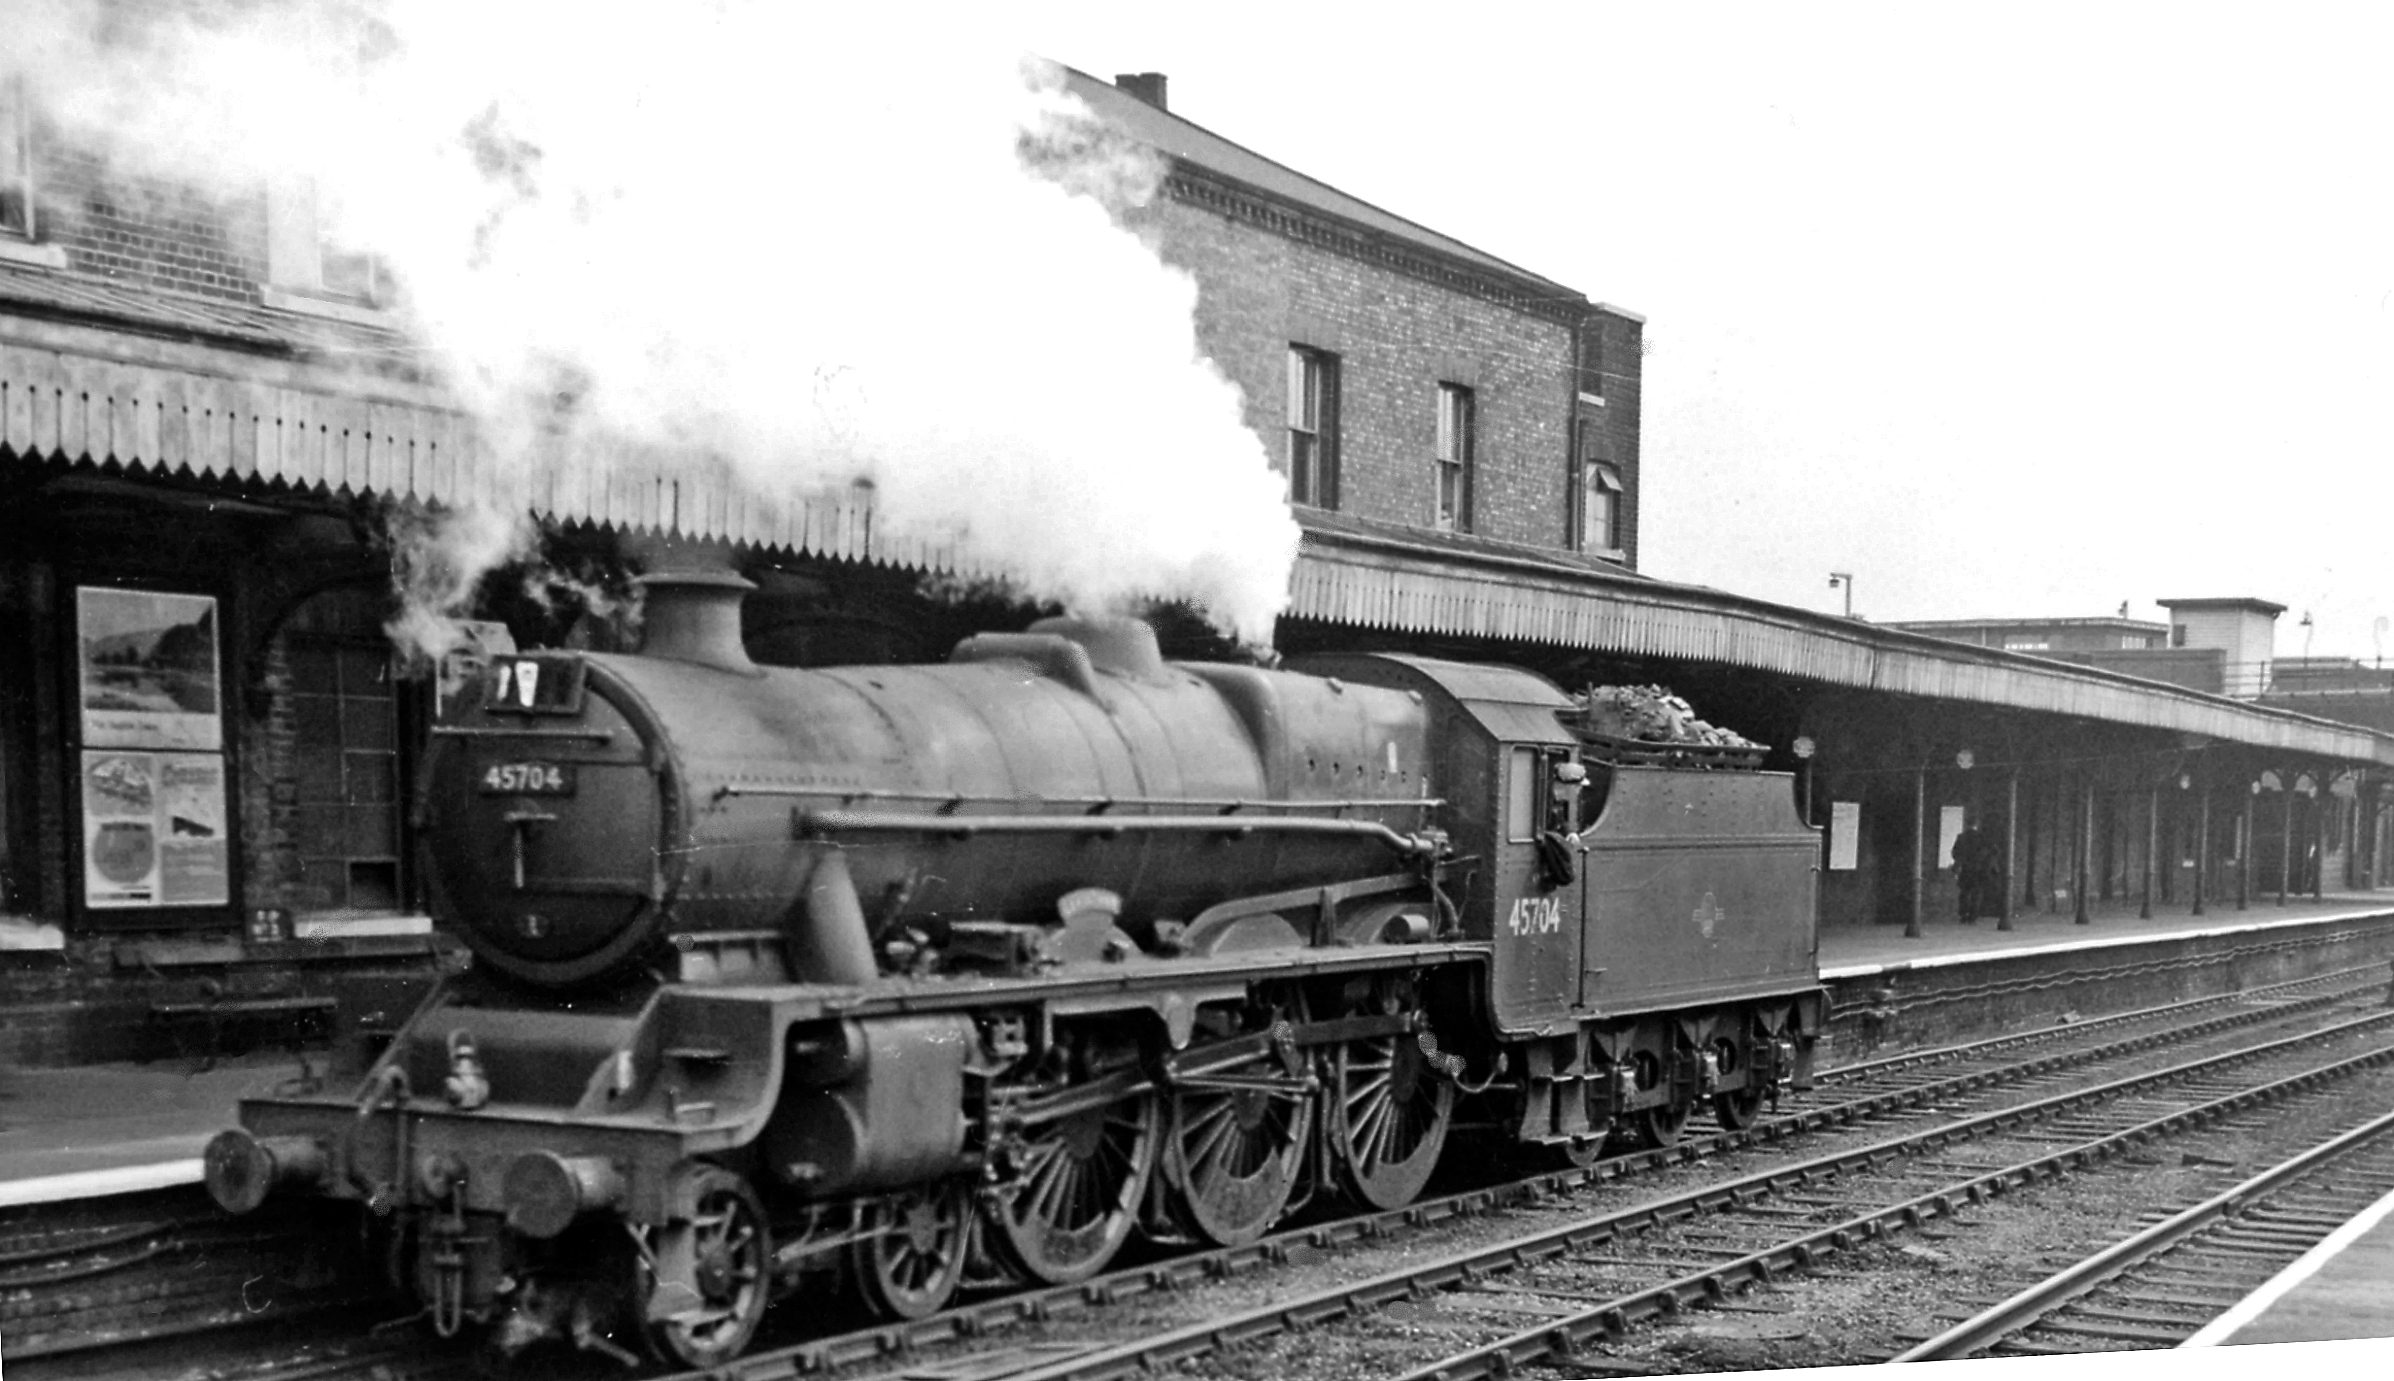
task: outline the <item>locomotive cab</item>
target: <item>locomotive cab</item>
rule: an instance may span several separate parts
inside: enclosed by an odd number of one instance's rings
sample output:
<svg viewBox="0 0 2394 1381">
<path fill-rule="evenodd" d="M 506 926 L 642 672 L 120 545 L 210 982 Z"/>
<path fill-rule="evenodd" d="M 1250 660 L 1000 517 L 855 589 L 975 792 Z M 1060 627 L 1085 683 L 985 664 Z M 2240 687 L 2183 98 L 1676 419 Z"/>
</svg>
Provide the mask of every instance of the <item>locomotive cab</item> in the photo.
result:
<svg viewBox="0 0 2394 1381">
<path fill-rule="evenodd" d="M 1491 946 L 1485 1007 L 1525 1091 L 1512 1110 L 1521 1140 L 1564 1147 L 1581 1158 L 1615 1128 L 1657 1145 L 1677 1137 L 1692 1111 L 1708 1102 L 1726 1125 L 1745 1126 L 1779 1088 L 1806 1080 L 1826 1006 L 1815 976 L 1817 832 L 1795 817 L 1787 774 L 1756 771 L 1761 749 L 1716 753 L 1642 750 L 1581 729 L 1572 698 L 1535 672 L 1391 654 L 1306 659 L 1306 671 L 1418 691 L 1430 706 L 1457 853 L 1477 862 L 1461 907 L 1466 933 Z"/>
</svg>

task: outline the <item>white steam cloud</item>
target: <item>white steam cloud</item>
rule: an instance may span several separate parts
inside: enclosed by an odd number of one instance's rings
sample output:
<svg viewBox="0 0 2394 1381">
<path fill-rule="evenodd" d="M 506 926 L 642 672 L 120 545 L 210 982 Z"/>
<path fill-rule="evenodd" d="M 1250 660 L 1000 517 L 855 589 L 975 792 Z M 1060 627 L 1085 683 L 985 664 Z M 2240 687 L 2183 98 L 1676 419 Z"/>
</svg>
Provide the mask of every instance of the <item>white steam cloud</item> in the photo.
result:
<svg viewBox="0 0 2394 1381">
<path fill-rule="evenodd" d="M 741 2 L 625 8 L 568 3 L 219 4 L 206 7 L 96 0 L 0 0 L 0 61 L 31 72 L 42 104 L 82 134 L 105 131 L 115 157 L 234 188 L 307 177 L 341 244 L 380 255 L 401 286 L 405 315 L 503 454 L 520 457 L 562 425 L 581 457 L 654 447 L 728 470 L 768 503 L 869 484 L 880 533 L 941 543 L 1026 590 L 1092 613 L 1144 595 L 1190 597 L 1227 630 L 1260 642 L 1283 604 L 1298 534 L 1260 440 L 1242 424 L 1238 391 L 1195 349 L 1195 285 L 1116 223 L 1115 212 L 1153 193 L 1158 167 L 1092 132 L 1047 66 L 1024 58 L 995 18 Z M 467 538 L 429 565 L 428 603 L 509 549 L 509 522 L 446 523 Z"/>
</svg>

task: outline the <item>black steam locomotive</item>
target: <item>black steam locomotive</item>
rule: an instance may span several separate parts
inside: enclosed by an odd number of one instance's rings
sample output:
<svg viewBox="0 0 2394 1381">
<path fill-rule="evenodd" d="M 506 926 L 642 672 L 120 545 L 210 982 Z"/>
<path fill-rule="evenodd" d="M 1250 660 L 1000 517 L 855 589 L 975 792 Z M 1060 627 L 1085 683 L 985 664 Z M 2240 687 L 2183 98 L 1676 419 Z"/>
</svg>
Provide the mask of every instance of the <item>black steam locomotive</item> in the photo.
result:
<svg viewBox="0 0 2394 1381">
<path fill-rule="evenodd" d="M 737 576 L 651 578 L 644 652 L 502 657 L 475 700 L 437 726 L 420 820 L 435 911 L 477 957 L 410 1018 L 354 1089 L 250 1102 L 206 1151 L 207 1186 L 233 1212 L 282 1192 L 362 1201 L 394 1271 L 445 1334 L 479 1322 L 504 1349 L 556 1336 L 612 1352 L 627 1331 L 665 1362 L 704 1367 L 742 1350 L 774 1295 L 817 1273 L 838 1273 L 882 1314 L 913 1317 L 943 1306 L 969 1271 L 1062 1283 L 1098 1272 L 1132 1232 L 1230 1245 L 1254 1239 L 1320 1192 L 1388 1208 L 1419 1195 L 1459 1123 L 1556 1157 L 1591 1158 L 1609 1134 L 1667 1143 L 1700 1106 L 1735 1127 L 1807 1070 L 1821 1017 L 1814 904 L 1815 843 L 1783 775 L 1602 752 L 1570 725 L 1570 699 L 1533 673 L 1396 655 L 1325 658 L 1299 672 L 1162 661 L 1144 625 L 1065 622 L 965 641 L 946 665 L 765 670 L 740 650 Z"/>
</svg>

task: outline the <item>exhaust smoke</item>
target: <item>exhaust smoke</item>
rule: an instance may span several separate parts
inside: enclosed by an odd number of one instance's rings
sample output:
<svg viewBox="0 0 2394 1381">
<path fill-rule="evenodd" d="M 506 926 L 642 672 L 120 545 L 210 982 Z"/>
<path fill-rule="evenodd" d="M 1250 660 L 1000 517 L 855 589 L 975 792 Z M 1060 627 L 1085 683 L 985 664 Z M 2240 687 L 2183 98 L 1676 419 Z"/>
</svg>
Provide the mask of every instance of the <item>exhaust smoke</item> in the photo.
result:
<svg viewBox="0 0 2394 1381">
<path fill-rule="evenodd" d="M 996 16 L 850 13 L 728 1 L 623 14 L 542 0 L 485 8 L 407 0 L 379 4 L 0 0 L 0 62 L 27 73 L 55 126 L 128 169 L 209 182 L 228 200 L 268 187 L 307 186 L 335 247 L 376 255 L 397 287 L 396 310 L 478 422 L 498 469 L 477 514 L 453 514 L 403 533 L 401 636 L 431 647 L 479 574 L 520 547 L 538 471 L 600 471 L 627 456 L 668 456 L 677 472 L 720 479 L 767 508 L 863 488 L 882 547 L 950 551 L 960 575 L 997 578 L 1090 615 L 1148 596 L 1188 598 L 1231 634 L 1262 642 L 1284 601 L 1298 533 L 1262 442 L 1242 424 L 1238 391 L 1195 347 L 1195 287 L 1115 219 L 1156 191 L 1161 164 L 1094 123 L 1045 63 L 1024 59 Z"/>
</svg>

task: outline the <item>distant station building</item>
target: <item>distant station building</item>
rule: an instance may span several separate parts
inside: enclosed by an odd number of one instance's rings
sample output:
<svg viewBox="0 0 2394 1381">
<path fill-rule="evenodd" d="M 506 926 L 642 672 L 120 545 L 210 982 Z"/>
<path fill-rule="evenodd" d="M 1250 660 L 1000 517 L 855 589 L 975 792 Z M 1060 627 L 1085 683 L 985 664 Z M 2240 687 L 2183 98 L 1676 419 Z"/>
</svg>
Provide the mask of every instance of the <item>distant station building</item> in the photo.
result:
<svg viewBox="0 0 2394 1381">
<path fill-rule="evenodd" d="M 1884 626 L 1969 644 L 2066 661 L 2242 699 L 2258 698 L 2271 687 L 2275 620 L 2286 607 L 2253 597 L 2156 600 L 2171 615 L 2167 623 L 2113 617 L 2083 617 L 1899 621 Z"/>
</svg>

